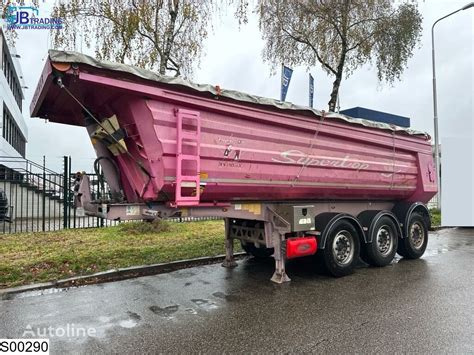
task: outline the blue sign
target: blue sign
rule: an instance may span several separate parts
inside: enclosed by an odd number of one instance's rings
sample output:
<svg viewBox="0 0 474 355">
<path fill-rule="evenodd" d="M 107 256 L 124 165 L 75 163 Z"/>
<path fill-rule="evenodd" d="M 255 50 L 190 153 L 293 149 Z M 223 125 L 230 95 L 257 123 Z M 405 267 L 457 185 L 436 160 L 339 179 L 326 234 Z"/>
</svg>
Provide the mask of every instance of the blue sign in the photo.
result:
<svg viewBox="0 0 474 355">
<path fill-rule="evenodd" d="M 312 107 L 313 107 L 314 88 L 314 79 L 310 73 L 309 74 L 309 106 Z"/>
<path fill-rule="evenodd" d="M 11 30 L 24 29 L 61 29 L 63 26 L 63 22 L 62 18 L 42 17 L 39 16 L 39 9 L 34 6 L 24 6 L 8 5 L 6 8 L 5 18 L 7 23 L 7 29 Z"/>
<path fill-rule="evenodd" d="M 283 65 L 282 68 L 281 87 L 281 94 L 280 99 L 281 101 L 285 101 L 288 89 L 293 71 L 293 70 Z"/>
</svg>

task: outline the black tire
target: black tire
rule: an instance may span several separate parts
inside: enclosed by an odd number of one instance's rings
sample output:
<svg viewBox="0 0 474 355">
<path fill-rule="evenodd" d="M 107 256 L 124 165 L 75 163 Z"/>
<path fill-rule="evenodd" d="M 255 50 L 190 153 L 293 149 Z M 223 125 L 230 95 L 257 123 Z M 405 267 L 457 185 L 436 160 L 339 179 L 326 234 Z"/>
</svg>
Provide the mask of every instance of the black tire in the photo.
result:
<svg viewBox="0 0 474 355">
<path fill-rule="evenodd" d="M 387 216 L 382 216 L 376 223 L 373 229 L 373 234 L 371 237 L 371 243 L 368 243 L 362 246 L 361 255 L 362 260 L 372 266 L 382 267 L 390 264 L 397 252 L 398 242 L 399 237 L 398 234 L 398 230 L 393 220 Z"/>
<path fill-rule="evenodd" d="M 405 258 L 410 259 L 417 259 L 421 257 L 424 253 L 426 249 L 428 242 L 428 227 L 424 218 L 421 214 L 417 213 L 413 213 L 410 218 L 409 223 L 408 221 L 407 236 L 404 238 L 399 240 L 398 246 L 397 253 Z"/>
<path fill-rule="evenodd" d="M 248 254 L 253 256 L 257 258 L 267 258 L 273 255 L 274 252 L 274 248 L 267 248 L 263 246 L 256 247 L 254 243 L 249 243 L 242 241 L 241 240 L 241 245 L 243 250 Z"/>
<path fill-rule="evenodd" d="M 353 273 L 359 257 L 360 247 L 358 232 L 350 222 L 346 220 L 340 220 L 332 227 L 328 234 L 323 252 L 324 265 L 329 274 L 335 277 L 341 277 Z"/>
</svg>

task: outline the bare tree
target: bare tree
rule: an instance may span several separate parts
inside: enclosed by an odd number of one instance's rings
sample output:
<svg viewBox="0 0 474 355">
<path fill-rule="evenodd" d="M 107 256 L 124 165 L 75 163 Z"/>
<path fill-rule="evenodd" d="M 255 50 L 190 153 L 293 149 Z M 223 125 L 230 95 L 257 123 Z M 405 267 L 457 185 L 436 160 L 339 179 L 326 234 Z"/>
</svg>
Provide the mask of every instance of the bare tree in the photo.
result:
<svg viewBox="0 0 474 355">
<path fill-rule="evenodd" d="M 329 102 L 329 110 L 334 112 L 343 74 L 347 77 L 365 63 L 375 63 L 379 80 L 393 83 L 395 79 L 399 79 L 420 38 L 422 18 L 414 2 L 402 2 L 397 6 L 394 1 L 388 0 L 299 0 L 291 1 L 269 0 L 259 0 L 257 11 L 260 21 L 261 32 L 266 43 L 263 54 L 264 59 L 272 63 L 275 67 L 281 64 L 315 66 L 318 62 L 328 74 L 335 77 Z"/>
<path fill-rule="evenodd" d="M 202 51 L 203 41 L 207 36 L 208 25 L 211 18 L 212 6 L 212 0 L 108 0 L 66 0 L 56 2 L 51 16 L 64 18 L 64 29 L 57 31 L 52 31 L 54 48 L 75 49 L 80 41 L 84 42 L 86 46 L 95 48 L 95 53 L 98 58 L 128 63 L 152 70 L 156 70 L 161 74 L 169 73 L 191 75 L 193 71 L 195 63 L 199 61 Z"/>
</svg>

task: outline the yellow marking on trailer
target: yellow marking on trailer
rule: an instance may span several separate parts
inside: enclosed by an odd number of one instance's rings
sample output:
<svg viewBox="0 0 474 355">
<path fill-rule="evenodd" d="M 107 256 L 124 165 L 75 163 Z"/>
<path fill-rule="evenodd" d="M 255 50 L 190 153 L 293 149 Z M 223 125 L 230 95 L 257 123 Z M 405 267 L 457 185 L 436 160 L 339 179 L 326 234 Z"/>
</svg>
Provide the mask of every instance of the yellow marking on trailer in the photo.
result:
<svg viewBox="0 0 474 355">
<path fill-rule="evenodd" d="M 260 215 L 261 213 L 261 204 L 258 204 L 255 203 L 251 204 L 242 204 L 241 207 L 242 210 L 246 210 L 256 215 Z"/>
</svg>

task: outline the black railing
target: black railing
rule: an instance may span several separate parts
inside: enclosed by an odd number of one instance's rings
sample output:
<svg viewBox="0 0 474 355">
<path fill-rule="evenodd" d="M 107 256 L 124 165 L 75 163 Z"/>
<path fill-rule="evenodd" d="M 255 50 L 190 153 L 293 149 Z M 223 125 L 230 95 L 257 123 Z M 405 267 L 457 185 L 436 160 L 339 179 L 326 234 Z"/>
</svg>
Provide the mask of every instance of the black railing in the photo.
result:
<svg viewBox="0 0 474 355">
<path fill-rule="evenodd" d="M 205 217 L 173 217 L 168 219 L 169 221 L 174 222 L 178 222 L 182 223 L 189 222 L 208 221 L 213 220 L 223 220 L 223 217 L 207 216 Z"/>
<path fill-rule="evenodd" d="M 47 159 L 43 158 L 43 165 L 23 158 L 9 157 L 0 156 L 0 233 L 18 233 L 52 231 L 62 229 L 104 227 L 115 225 L 121 222 L 90 216 L 80 216 L 74 205 L 74 186 L 75 174 L 71 168 L 71 157 L 63 157 L 63 171 L 59 173 L 45 167 Z M 88 173 L 93 199 L 109 198 L 109 190 L 100 170 L 96 173 Z M 222 219 L 215 217 L 179 217 L 170 219 L 174 222 L 189 222 Z"/>
<path fill-rule="evenodd" d="M 63 172 L 56 172 L 47 168 L 45 158 L 42 165 L 29 160 L 21 158 L 0 156 L 0 233 L 14 233 L 50 231 L 69 228 L 103 227 L 117 224 L 118 222 L 90 216 L 79 216 L 74 206 L 74 196 L 73 192 L 74 182 L 74 175 L 71 170 L 71 157 L 63 157 Z M 101 194 L 97 174 L 88 174 L 91 181 L 92 194 L 96 196 Z"/>
</svg>

